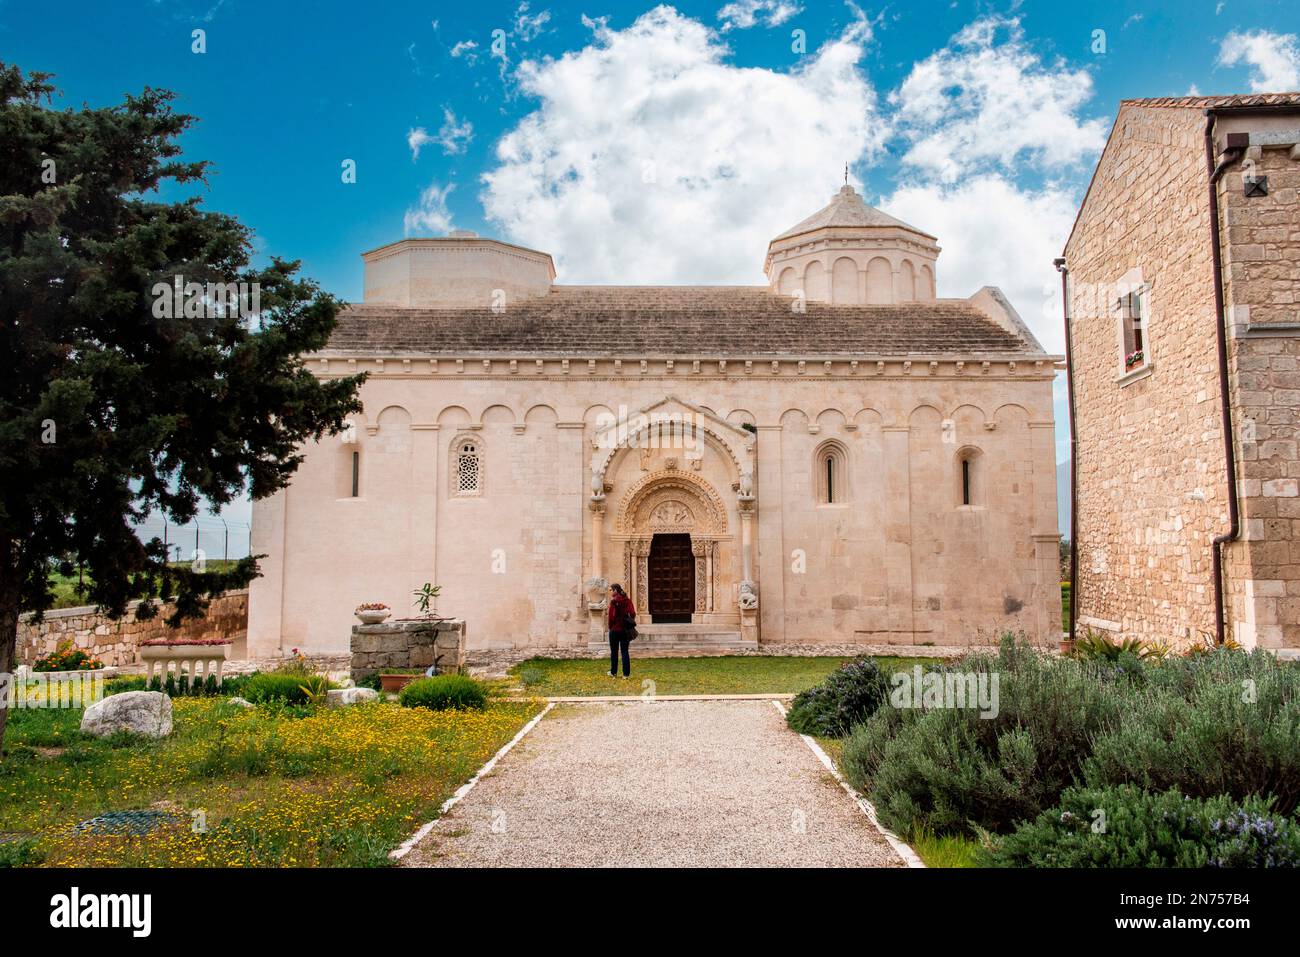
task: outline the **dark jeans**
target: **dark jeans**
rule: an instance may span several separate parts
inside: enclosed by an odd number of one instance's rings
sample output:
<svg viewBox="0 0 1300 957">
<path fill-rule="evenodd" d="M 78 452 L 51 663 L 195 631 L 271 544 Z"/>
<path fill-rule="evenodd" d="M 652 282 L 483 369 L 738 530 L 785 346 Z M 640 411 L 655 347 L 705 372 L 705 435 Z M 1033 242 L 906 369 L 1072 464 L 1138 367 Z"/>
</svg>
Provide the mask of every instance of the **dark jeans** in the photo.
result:
<svg viewBox="0 0 1300 957">
<path fill-rule="evenodd" d="M 618 657 L 621 649 L 623 675 L 626 677 L 630 676 L 630 668 L 629 641 L 624 632 L 611 630 L 609 634 L 610 650 L 610 674 L 618 674 Z"/>
</svg>

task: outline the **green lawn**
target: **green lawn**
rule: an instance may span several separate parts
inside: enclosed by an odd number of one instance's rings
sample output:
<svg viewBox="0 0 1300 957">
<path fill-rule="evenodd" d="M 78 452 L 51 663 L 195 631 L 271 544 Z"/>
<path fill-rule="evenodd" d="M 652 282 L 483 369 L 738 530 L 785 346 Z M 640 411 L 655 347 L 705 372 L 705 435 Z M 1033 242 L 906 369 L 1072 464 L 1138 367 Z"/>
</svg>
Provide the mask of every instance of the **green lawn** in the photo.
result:
<svg viewBox="0 0 1300 957">
<path fill-rule="evenodd" d="M 4 759 L 0 759 L 0 865 L 42 864 L 52 866 L 384 866 L 388 852 L 436 814 L 438 807 L 541 708 L 540 702 L 492 702 L 483 712 L 431 711 L 383 703 L 317 710 L 239 709 L 222 698 L 176 698 L 173 736 L 161 741 L 88 738 L 78 732 L 81 710 L 16 710 L 10 715 Z M 150 810 L 166 819 L 162 827 L 142 835 L 78 832 L 73 826 L 105 812 Z"/>
<path fill-rule="evenodd" d="M 608 659 L 530 659 L 510 669 L 516 691 L 526 688 L 529 693 L 547 696 L 638 695 L 648 692 L 661 695 L 700 694 L 796 693 L 821 682 L 830 672 L 849 659 L 842 657 L 817 657 L 735 656 L 636 659 L 634 643 L 631 678 L 626 680 L 607 677 Z M 883 657 L 875 659 L 881 667 L 888 670 L 935 663 L 935 659 Z"/>
<path fill-rule="evenodd" d="M 1062 607 L 1062 631 L 1069 631 L 1070 610 L 1072 598 L 1071 590 L 1072 588 L 1070 581 L 1061 581 Z"/>
</svg>

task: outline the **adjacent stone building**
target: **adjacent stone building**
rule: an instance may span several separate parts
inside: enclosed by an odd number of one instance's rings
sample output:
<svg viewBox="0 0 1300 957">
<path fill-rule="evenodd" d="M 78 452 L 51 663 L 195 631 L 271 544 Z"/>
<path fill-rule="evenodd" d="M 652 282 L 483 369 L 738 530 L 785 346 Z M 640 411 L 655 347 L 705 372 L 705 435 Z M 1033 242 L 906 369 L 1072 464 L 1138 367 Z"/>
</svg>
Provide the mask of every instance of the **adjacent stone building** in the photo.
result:
<svg viewBox="0 0 1300 957">
<path fill-rule="evenodd" d="M 1300 649 L 1300 460 L 1296 452 L 1300 413 L 1300 94 L 1124 100 L 1065 249 L 1077 431 L 1077 609 L 1079 627 L 1183 645 L 1223 635 L 1249 647 Z M 1222 571 L 1215 576 L 1215 538 L 1233 534 L 1230 470 L 1237 494 L 1238 534 L 1222 545 Z M 1223 332 L 1228 402 L 1221 400 L 1219 329 Z M 1214 236 L 1219 245 L 1222 313 L 1216 299 Z M 1216 576 L 1221 584 L 1222 617 L 1216 610 Z"/>
<path fill-rule="evenodd" d="M 311 446 L 290 488 L 255 505 L 252 549 L 268 556 L 251 593 L 249 649 L 257 657 L 296 647 L 312 653 L 346 650 L 354 606 L 380 600 L 409 615 L 412 591 L 427 581 L 442 586 L 438 611 L 466 619 L 469 648 L 584 648 L 604 643 L 604 586 L 621 581 L 638 606 L 645 643 L 683 651 L 788 644 L 968 644 L 989 642 L 1008 629 L 1053 641 L 1060 631 L 1052 388 L 1060 357 L 1045 353 L 997 288 L 985 287 L 967 299 L 935 299 L 936 238 L 873 209 L 846 185 L 827 207 L 771 241 L 766 260 L 767 285 L 752 287 L 558 286 L 549 254 L 467 234 L 403 240 L 365 254 L 365 301 L 345 310 L 328 348 L 307 360 L 321 378 L 369 372 L 361 393 L 365 409 L 346 433 Z"/>
</svg>

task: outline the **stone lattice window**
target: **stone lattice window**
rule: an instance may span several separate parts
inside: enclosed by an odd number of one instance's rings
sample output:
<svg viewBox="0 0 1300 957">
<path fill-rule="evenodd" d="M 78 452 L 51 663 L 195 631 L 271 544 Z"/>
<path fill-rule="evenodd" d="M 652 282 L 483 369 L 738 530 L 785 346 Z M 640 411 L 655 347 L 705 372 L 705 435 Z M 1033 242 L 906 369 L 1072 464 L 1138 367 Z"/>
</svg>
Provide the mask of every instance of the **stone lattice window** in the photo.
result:
<svg viewBox="0 0 1300 957">
<path fill-rule="evenodd" d="M 813 486 L 815 490 L 817 503 L 825 505 L 846 503 L 849 499 L 847 453 L 844 447 L 837 441 L 832 440 L 820 445 L 814 455 Z"/>
<path fill-rule="evenodd" d="M 483 493 L 483 461 L 479 444 L 475 439 L 460 439 L 455 443 L 454 450 L 452 482 L 454 496 L 475 496 Z"/>
</svg>

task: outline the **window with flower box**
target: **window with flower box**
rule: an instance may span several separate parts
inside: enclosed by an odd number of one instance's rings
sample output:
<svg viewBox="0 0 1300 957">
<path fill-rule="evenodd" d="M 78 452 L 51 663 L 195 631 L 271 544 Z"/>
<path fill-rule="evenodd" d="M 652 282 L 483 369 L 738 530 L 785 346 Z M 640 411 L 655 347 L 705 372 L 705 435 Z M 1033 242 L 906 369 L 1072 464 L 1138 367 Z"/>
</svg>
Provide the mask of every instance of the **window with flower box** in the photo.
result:
<svg viewBox="0 0 1300 957">
<path fill-rule="evenodd" d="M 1149 363 L 1148 308 L 1148 299 L 1146 287 L 1139 287 L 1120 296 L 1116 305 L 1119 318 L 1122 341 L 1122 373 L 1127 374 L 1143 368 Z"/>
</svg>

